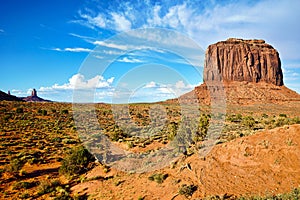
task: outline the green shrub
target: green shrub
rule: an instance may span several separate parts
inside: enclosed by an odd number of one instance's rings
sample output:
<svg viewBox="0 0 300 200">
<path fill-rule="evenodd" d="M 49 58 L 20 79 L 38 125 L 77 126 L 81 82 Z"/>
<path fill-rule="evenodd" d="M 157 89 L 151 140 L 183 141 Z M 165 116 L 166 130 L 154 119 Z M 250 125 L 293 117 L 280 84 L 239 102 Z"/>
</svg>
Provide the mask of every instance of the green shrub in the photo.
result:
<svg viewBox="0 0 300 200">
<path fill-rule="evenodd" d="M 180 193 L 178 194 L 183 195 L 188 198 L 188 197 L 192 196 L 195 191 L 197 190 L 197 186 L 193 185 L 188 185 L 184 184 L 180 187 L 179 192 Z"/>
<path fill-rule="evenodd" d="M 47 110 L 40 109 L 39 108 L 38 113 L 43 115 L 44 116 L 48 115 L 47 114 Z"/>
<path fill-rule="evenodd" d="M 249 128 L 253 128 L 255 123 L 256 123 L 253 117 L 251 116 L 247 116 L 243 118 L 242 123 L 243 125 Z"/>
<path fill-rule="evenodd" d="M 16 113 L 23 113 L 23 111 L 24 113 L 23 108 L 20 107 L 16 109 Z"/>
<path fill-rule="evenodd" d="M 168 174 L 162 174 L 158 173 L 160 174 L 154 174 L 148 177 L 149 180 L 154 181 L 160 184 L 164 182 L 163 181 L 168 177 Z"/>
<path fill-rule="evenodd" d="M 33 182 L 19 181 L 21 182 L 16 182 L 13 186 L 13 190 L 28 189 L 33 187 L 37 185 L 35 184 L 37 183 Z"/>
<path fill-rule="evenodd" d="M 18 175 L 19 171 L 21 170 L 25 163 L 25 161 L 20 159 L 21 158 L 15 158 L 11 160 L 7 171 L 13 173 L 14 175 Z"/>
<path fill-rule="evenodd" d="M 22 193 L 24 194 L 19 195 L 19 198 L 22 199 L 28 199 L 30 196 L 31 195 L 27 192 Z"/>
<path fill-rule="evenodd" d="M 281 114 L 283 113 L 279 114 L 279 117 L 283 117 L 286 118 L 288 116 L 285 114 Z"/>
<path fill-rule="evenodd" d="M 110 135 L 110 137 L 112 141 L 118 141 L 119 139 L 126 138 L 127 135 L 120 129 L 116 128 L 115 127 L 113 131 Z"/>
<path fill-rule="evenodd" d="M 209 126 L 210 115 L 202 114 L 199 119 L 198 130 L 199 131 L 196 131 L 193 135 L 193 141 L 195 142 L 203 140 L 207 135 L 208 130 Z"/>
<path fill-rule="evenodd" d="M 69 177 L 79 174 L 85 171 L 87 169 L 86 168 L 90 162 L 94 161 L 94 157 L 87 149 L 82 146 L 80 146 L 72 149 L 68 156 L 62 160 L 62 165 L 59 170 L 60 173 L 65 175 Z"/>
<path fill-rule="evenodd" d="M 54 180 L 51 182 L 48 180 L 43 180 L 45 181 L 41 181 L 38 187 L 38 195 L 41 195 L 49 193 L 54 191 L 56 187 L 60 185 L 61 184 L 59 180 Z"/>
<path fill-rule="evenodd" d="M 60 112 L 63 114 L 68 114 L 70 112 L 66 109 L 65 109 Z"/>
</svg>

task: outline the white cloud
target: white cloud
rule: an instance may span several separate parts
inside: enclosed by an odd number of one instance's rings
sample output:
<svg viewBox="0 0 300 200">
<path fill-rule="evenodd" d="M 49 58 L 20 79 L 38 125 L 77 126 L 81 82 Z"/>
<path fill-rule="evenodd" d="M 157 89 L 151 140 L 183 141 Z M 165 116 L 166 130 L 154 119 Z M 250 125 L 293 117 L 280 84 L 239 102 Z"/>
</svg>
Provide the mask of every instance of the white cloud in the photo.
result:
<svg viewBox="0 0 300 200">
<path fill-rule="evenodd" d="M 196 85 L 192 85 L 187 83 L 184 83 L 181 79 L 174 84 L 160 84 L 153 81 L 152 81 L 144 85 L 143 88 L 149 89 L 153 89 L 154 92 L 155 90 L 160 92 L 161 95 L 161 93 L 166 94 L 172 94 L 172 96 L 178 96 L 183 94 L 187 92 L 192 90 Z M 149 93 L 149 97 L 151 94 L 152 93 Z"/>
<path fill-rule="evenodd" d="M 73 33 L 69 33 L 70 36 L 71 34 L 71 36 L 86 40 L 86 41 L 95 40 L 95 38 L 87 36 L 85 36 Z"/>
<path fill-rule="evenodd" d="M 110 48 L 122 50 L 127 50 L 129 48 L 128 45 L 117 44 L 111 43 L 107 43 L 103 41 L 96 41 L 92 43 L 95 45 L 97 45 Z"/>
<path fill-rule="evenodd" d="M 119 31 L 127 31 L 131 29 L 131 22 L 122 15 L 114 12 L 112 12 L 111 15 L 114 21 L 115 27 L 116 30 Z"/>
<path fill-rule="evenodd" d="M 158 83 L 157 85 L 154 81 L 152 81 L 148 83 L 143 87 L 146 88 L 154 88 L 158 87 Z"/>
<path fill-rule="evenodd" d="M 98 75 L 92 78 L 86 80 L 86 78 L 81 74 L 74 74 L 69 80 L 69 82 L 61 85 L 57 84 L 55 84 L 49 87 L 40 87 L 39 91 L 46 92 L 46 91 L 61 90 L 65 90 L 84 89 L 97 89 L 110 88 L 113 82 L 114 78 L 114 77 L 108 78 L 110 79 L 105 80 L 103 76 Z"/>
<path fill-rule="evenodd" d="M 77 20 L 73 21 L 73 22 L 82 24 L 83 25 L 93 28 L 97 27 L 102 28 L 106 28 L 106 23 L 107 23 L 105 18 L 100 12 L 97 16 L 93 17 L 88 14 L 84 14 L 80 12 L 79 13 L 80 17 L 85 20 L 87 21 Z"/>
<path fill-rule="evenodd" d="M 68 52 L 92 52 L 92 50 L 87 48 L 82 48 L 79 47 L 75 48 L 63 48 L 65 49 L 57 48 L 56 48 L 51 49 L 55 51 Z"/>
<path fill-rule="evenodd" d="M 124 57 L 118 60 L 119 62 L 132 63 L 142 63 L 143 61 L 139 59 L 128 57 Z"/>
</svg>

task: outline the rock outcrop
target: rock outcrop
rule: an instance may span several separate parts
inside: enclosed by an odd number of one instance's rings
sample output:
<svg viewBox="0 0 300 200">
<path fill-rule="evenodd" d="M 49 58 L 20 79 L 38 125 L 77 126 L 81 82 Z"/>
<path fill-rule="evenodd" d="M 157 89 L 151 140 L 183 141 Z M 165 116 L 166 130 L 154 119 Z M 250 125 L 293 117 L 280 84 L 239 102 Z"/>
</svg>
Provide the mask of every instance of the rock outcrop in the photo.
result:
<svg viewBox="0 0 300 200">
<path fill-rule="evenodd" d="M 288 88 L 283 85 L 283 76 L 281 67 L 281 63 L 278 52 L 270 45 L 263 40 L 228 39 L 228 40 L 219 42 L 215 44 L 210 45 L 206 51 L 203 77 L 204 83 L 194 88 L 194 90 L 179 97 L 180 102 L 187 103 L 198 101 L 200 104 L 209 105 L 225 103 L 228 107 L 235 108 L 238 106 L 261 105 L 265 108 L 269 108 L 265 105 L 269 104 L 271 107 L 275 104 L 279 104 L 282 106 L 276 110 L 285 109 L 284 105 L 295 108 L 300 108 L 300 95 L 296 92 Z"/>
<path fill-rule="evenodd" d="M 33 89 L 31 93 L 31 96 L 25 97 L 21 99 L 28 102 L 51 102 L 50 100 L 46 100 L 37 96 L 37 92 L 36 89 Z"/>
<path fill-rule="evenodd" d="M 33 89 L 32 91 L 32 95 L 30 96 L 34 97 L 37 97 L 37 93 L 36 89 Z"/>
<path fill-rule="evenodd" d="M 203 73 L 204 82 L 215 81 L 243 81 L 256 83 L 261 82 L 271 83 L 277 86 L 283 86 L 283 76 L 281 68 L 281 63 L 278 52 L 270 45 L 263 40 L 247 40 L 230 38 L 225 41 L 223 41 L 210 45 L 206 51 L 206 54 L 204 66 L 204 75 Z"/>
</svg>

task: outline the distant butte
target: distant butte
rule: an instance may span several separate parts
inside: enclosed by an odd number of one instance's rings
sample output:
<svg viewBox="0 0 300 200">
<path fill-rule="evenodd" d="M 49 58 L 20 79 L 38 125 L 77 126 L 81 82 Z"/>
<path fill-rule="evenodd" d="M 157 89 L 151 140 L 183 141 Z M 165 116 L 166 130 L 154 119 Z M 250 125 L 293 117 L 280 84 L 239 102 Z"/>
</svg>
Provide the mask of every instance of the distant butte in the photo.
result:
<svg viewBox="0 0 300 200">
<path fill-rule="evenodd" d="M 277 50 L 263 40 L 259 40 L 255 39 L 251 40 L 246 40 L 240 39 L 230 38 L 225 41 L 218 42 L 209 46 L 206 51 L 206 57 L 204 65 L 204 82 L 211 81 L 217 78 L 226 81 L 244 81 L 257 83 L 260 82 L 270 83 L 279 86 L 283 86 L 283 76 L 281 66 L 281 62 Z M 216 73 L 221 74 L 217 77 Z"/>
<path fill-rule="evenodd" d="M 197 97 L 200 103 L 210 104 L 213 99 L 226 99 L 227 105 L 242 105 L 259 104 L 272 103 L 281 104 L 284 102 L 300 102 L 300 95 L 294 91 L 284 86 L 283 79 L 283 75 L 281 67 L 281 62 L 278 51 L 263 40 L 253 39 L 248 40 L 240 39 L 230 38 L 225 41 L 221 41 L 211 45 L 207 48 L 205 56 L 203 76 L 203 83 L 192 91 L 181 96 L 179 99 L 186 102 L 195 101 L 195 97 Z"/>
<path fill-rule="evenodd" d="M 29 96 L 21 98 L 23 100 L 29 102 L 51 102 L 50 100 L 46 100 L 37 96 L 37 92 L 36 89 L 33 89 L 31 95 L 32 96 Z"/>
</svg>

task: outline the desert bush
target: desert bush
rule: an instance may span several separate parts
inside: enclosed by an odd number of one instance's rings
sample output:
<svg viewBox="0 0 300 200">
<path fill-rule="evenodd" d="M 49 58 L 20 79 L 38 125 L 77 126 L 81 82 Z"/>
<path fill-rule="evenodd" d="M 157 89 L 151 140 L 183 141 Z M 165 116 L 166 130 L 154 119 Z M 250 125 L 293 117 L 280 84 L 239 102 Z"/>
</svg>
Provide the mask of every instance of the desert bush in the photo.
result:
<svg viewBox="0 0 300 200">
<path fill-rule="evenodd" d="M 291 121 L 295 124 L 300 124 L 300 118 L 298 117 L 294 117 Z"/>
<path fill-rule="evenodd" d="M 15 158 L 11 160 L 9 165 L 7 169 L 7 171 L 15 175 L 18 175 L 20 170 L 21 170 L 24 165 L 26 162 L 23 160 L 19 158 Z"/>
<path fill-rule="evenodd" d="M 111 132 L 110 137 L 112 141 L 118 141 L 119 139 L 126 138 L 127 135 L 120 129 L 119 129 L 115 127 L 114 128 L 114 129 L 112 133 Z"/>
<path fill-rule="evenodd" d="M 62 160 L 62 165 L 59 170 L 60 173 L 65 175 L 69 177 L 71 177 L 77 174 L 79 174 L 86 170 L 86 168 L 90 162 L 94 161 L 95 159 L 93 155 L 85 148 L 83 146 L 79 146 L 72 149 L 67 157 Z"/>
<path fill-rule="evenodd" d="M 207 133 L 209 125 L 209 121 L 210 117 L 208 115 L 202 114 L 199 120 L 199 129 L 200 135 L 205 137 Z"/>
<path fill-rule="evenodd" d="M 255 123 L 256 123 L 254 118 L 251 116 L 245 116 L 242 120 L 242 124 L 247 127 L 249 128 L 253 128 Z"/>
<path fill-rule="evenodd" d="M 133 148 L 135 145 L 132 141 L 128 141 L 127 144 L 128 149 L 129 148 Z"/>
<path fill-rule="evenodd" d="M 232 115 L 228 115 L 226 118 L 227 121 L 234 122 L 241 122 L 243 117 L 242 116 L 241 114 L 236 114 L 238 115 L 233 114 Z"/>
<path fill-rule="evenodd" d="M 282 113 L 278 115 L 280 116 L 278 117 L 282 117 L 286 118 L 287 116 L 287 115 Z"/>
<path fill-rule="evenodd" d="M 167 130 L 168 136 L 167 134 L 168 140 L 172 141 L 176 135 L 178 127 L 178 124 L 174 122 L 172 122 L 168 124 Z"/>
<path fill-rule="evenodd" d="M 195 142 L 203 140 L 207 135 L 208 130 L 209 126 L 210 115 L 202 114 L 199 119 L 198 130 L 195 132 L 193 132 L 193 141 Z"/>
<path fill-rule="evenodd" d="M 148 180 L 154 181 L 160 184 L 164 182 L 163 181 L 168 177 L 168 174 L 162 174 L 158 173 L 160 174 L 152 174 L 152 175 L 148 177 Z"/>
<path fill-rule="evenodd" d="M 239 197 L 239 200 L 296 200 L 300 199 L 300 188 L 296 188 L 291 191 L 292 192 L 282 194 L 267 196 L 253 196 Z M 222 199 L 220 198 L 219 198 L 217 199 Z"/>
<path fill-rule="evenodd" d="M 21 182 L 16 182 L 13 186 L 13 190 L 28 189 L 36 186 L 36 183 L 34 182 L 20 181 Z"/>
<path fill-rule="evenodd" d="M 61 184 L 59 180 L 53 180 L 52 182 L 49 180 L 45 180 L 41 181 L 38 187 L 38 195 L 41 195 L 49 193 L 54 191 L 56 187 L 60 185 Z"/>
<path fill-rule="evenodd" d="M 284 117 L 279 117 L 276 121 L 275 123 L 275 127 L 279 127 L 289 124 L 289 119 L 288 119 Z"/>
<path fill-rule="evenodd" d="M 39 108 L 38 113 L 43 115 L 44 116 L 48 115 L 47 114 L 47 110 L 41 109 L 40 110 Z"/>
<path fill-rule="evenodd" d="M 20 195 L 19 196 L 20 199 L 28 199 L 30 196 L 30 194 L 26 191 Z"/>
<path fill-rule="evenodd" d="M 68 114 L 70 112 L 66 109 L 65 109 L 60 112 L 63 114 Z"/>
<path fill-rule="evenodd" d="M 24 113 L 23 108 L 19 107 L 16 109 L 16 113 L 23 113 L 23 111 Z"/>
<path fill-rule="evenodd" d="M 190 185 L 184 184 L 179 188 L 179 192 L 177 192 L 181 195 L 183 195 L 188 198 L 188 197 L 192 196 L 195 191 L 197 190 L 197 186 L 193 185 Z"/>
</svg>

